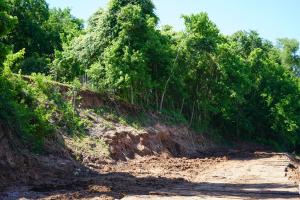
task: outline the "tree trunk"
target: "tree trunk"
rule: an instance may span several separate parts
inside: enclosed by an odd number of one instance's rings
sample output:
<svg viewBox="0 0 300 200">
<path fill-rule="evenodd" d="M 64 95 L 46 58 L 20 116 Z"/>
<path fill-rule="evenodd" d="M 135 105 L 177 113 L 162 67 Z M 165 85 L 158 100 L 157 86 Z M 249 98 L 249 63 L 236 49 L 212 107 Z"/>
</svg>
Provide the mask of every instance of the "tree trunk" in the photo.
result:
<svg viewBox="0 0 300 200">
<path fill-rule="evenodd" d="M 165 85 L 164 88 L 161 99 L 160 104 L 159 112 L 161 112 L 163 107 L 163 104 L 165 96 L 167 89 L 167 87 L 171 78 L 171 75 L 170 75 L 167 80 Z"/>
<path fill-rule="evenodd" d="M 191 126 L 193 121 L 194 115 L 195 105 L 195 101 L 194 101 L 192 109 L 191 117 L 189 126 Z"/>
<path fill-rule="evenodd" d="M 185 98 L 183 98 L 183 99 L 180 110 L 180 114 L 182 114 L 183 110 L 184 102 L 185 102 Z"/>
<path fill-rule="evenodd" d="M 73 109 L 73 113 L 77 112 L 76 111 L 76 92 L 73 88 L 72 95 L 72 101 Z"/>
<path fill-rule="evenodd" d="M 130 88 L 131 90 L 131 104 L 134 104 L 134 97 L 132 83 Z"/>
<path fill-rule="evenodd" d="M 159 111 L 159 106 L 158 93 L 156 89 L 155 91 L 155 96 L 156 106 L 156 110 Z"/>
<path fill-rule="evenodd" d="M 172 69 L 170 75 L 167 80 L 165 85 L 164 88 L 161 99 L 160 103 L 160 107 L 159 112 L 161 112 L 162 111 L 163 105 L 164 100 L 168 85 L 173 75 L 175 69 L 175 65 L 177 60 L 177 58 L 178 60 L 181 44 L 178 48 L 176 57 L 174 61 Z"/>
</svg>

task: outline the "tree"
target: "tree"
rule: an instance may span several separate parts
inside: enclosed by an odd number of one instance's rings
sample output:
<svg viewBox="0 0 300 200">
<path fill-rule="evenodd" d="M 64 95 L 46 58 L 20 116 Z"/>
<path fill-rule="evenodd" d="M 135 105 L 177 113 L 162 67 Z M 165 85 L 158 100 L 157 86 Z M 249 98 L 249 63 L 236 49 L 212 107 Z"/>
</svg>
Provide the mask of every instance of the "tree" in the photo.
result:
<svg viewBox="0 0 300 200">
<path fill-rule="evenodd" d="M 62 10 L 54 9 L 50 11 L 48 5 L 45 0 L 11 0 L 11 8 L 10 14 L 17 17 L 19 22 L 15 28 L 15 31 L 11 32 L 5 42 L 12 46 L 13 46 L 13 52 L 17 52 L 24 48 L 26 52 L 24 59 L 20 65 L 20 67 L 24 73 L 28 74 L 32 72 L 36 72 L 49 73 L 48 65 L 54 57 L 55 50 L 62 50 L 62 43 L 78 35 L 83 26 L 81 21 L 71 15 L 69 9 Z"/>
<path fill-rule="evenodd" d="M 26 73 L 33 71 L 47 72 L 47 61 L 46 56 L 54 53 L 53 46 L 51 45 L 52 41 L 49 37 L 47 31 L 44 26 L 49 17 L 49 9 L 47 4 L 45 0 L 12 0 L 11 3 L 12 7 L 11 14 L 18 18 L 18 24 L 14 29 L 16 30 L 10 33 L 7 39 L 7 43 L 13 46 L 13 51 L 17 52 L 24 48 L 26 49 L 25 59 L 21 69 Z M 40 61 L 36 63 L 34 62 L 36 59 Z M 27 69 L 30 67 L 32 69 Z"/>
<path fill-rule="evenodd" d="M 104 77 L 99 77 L 103 86 L 112 90 L 119 90 L 120 94 L 130 94 L 129 98 L 133 104 L 136 95 L 141 95 L 150 84 L 151 80 L 148 73 L 146 52 L 147 42 L 149 31 L 150 18 L 143 18 L 142 8 L 139 6 L 130 4 L 120 9 L 116 19 L 116 26 L 119 30 L 118 37 L 113 38 L 112 42 L 105 50 L 102 55 L 104 59 L 98 64 L 102 65 Z"/>
<path fill-rule="evenodd" d="M 83 26 L 83 20 L 79 19 L 75 17 L 71 14 L 71 9 L 69 8 L 62 9 L 58 8 L 54 8 L 49 10 L 49 17 L 45 26 L 49 34 L 52 34 L 51 38 L 56 38 L 55 42 L 57 43 L 53 45 L 56 50 L 62 50 L 63 46 L 64 45 L 68 44 L 72 39 L 79 36 L 82 32 L 84 27 Z"/>
<path fill-rule="evenodd" d="M 68 74 L 68 65 L 72 65 L 71 69 L 78 69 L 79 64 L 81 69 L 79 73 L 75 73 L 72 75 L 83 76 L 83 72 L 87 72 L 88 77 L 93 86 L 101 90 L 105 89 L 126 99 L 141 104 L 150 104 L 154 95 L 155 97 L 155 102 L 158 102 L 158 97 L 161 92 L 164 78 L 168 76 L 170 63 L 172 59 L 170 44 L 170 40 L 168 36 L 163 36 L 157 28 L 158 19 L 154 12 L 154 6 L 150 0 L 144 1 L 130 1 L 112 0 L 106 10 L 100 9 L 91 17 L 85 34 L 74 39 L 62 54 L 55 60 L 53 68 L 58 69 L 52 71 L 62 71 L 58 74 Z M 67 81 L 76 77 L 74 76 L 68 76 Z"/>
<path fill-rule="evenodd" d="M 201 13 L 189 16 L 184 16 L 186 31 L 185 49 L 184 60 L 184 64 L 187 68 L 186 84 L 189 95 L 189 105 L 191 105 L 189 109 L 190 115 L 190 119 L 191 125 L 197 113 L 198 114 L 197 118 L 203 122 L 209 122 L 209 112 L 213 111 L 214 97 L 213 97 L 216 84 L 215 84 L 219 78 L 220 73 L 218 65 L 215 61 L 215 54 L 218 44 L 223 40 L 215 24 L 209 20 L 207 13 Z"/>
<path fill-rule="evenodd" d="M 283 65 L 292 71 L 297 75 L 300 76 L 300 56 L 297 54 L 299 49 L 299 42 L 295 39 L 294 39 L 283 38 L 278 40 L 280 51 L 281 49 L 281 60 Z"/>
<path fill-rule="evenodd" d="M 17 18 L 10 15 L 10 6 L 6 0 L 2 0 L 1 2 L 0 0 L 0 66 L 1 66 L 7 54 L 8 54 L 9 48 L 7 44 L 5 44 L 4 40 L 5 40 L 7 36 L 17 23 Z"/>
<path fill-rule="evenodd" d="M 298 131 L 299 133 L 299 101 L 297 100 L 300 93 L 299 86 L 299 82 L 286 67 L 281 65 L 280 56 L 279 52 L 271 43 L 260 38 L 258 34 L 254 32 L 239 32 L 230 37 L 230 43 L 237 44 L 230 49 L 235 49 L 235 54 L 240 56 L 242 60 L 248 68 L 242 74 L 250 84 L 246 84 L 246 90 L 238 89 L 244 100 L 239 103 L 238 108 L 239 121 L 229 120 L 238 124 L 241 134 L 243 131 L 243 137 L 247 138 L 251 138 L 262 143 L 274 145 L 279 149 L 288 148 L 295 148 L 295 143 L 299 138 Z M 226 85 L 230 85 L 228 82 Z M 280 143 L 276 141 L 281 141 Z"/>
<path fill-rule="evenodd" d="M 239 53 L 239 47 L 238 43 L 229 40 L 225 40 L 227 41 L 218 46 L 216 61 L 217 62 L 221 72 L 218 82 L 214 83 L 218 85 L 216 88 L 215 95 L 215 105 L 216 111 L 212 122 L 213 126 L 221 128 L 225 127 L 231 134 L 235 133 L 239 137 L 245 121 L 243 111 L 247 103 L 246 97 L 249 93 L 251 91 L 252 83 L 250 80 L 250 69 L 245 60 Z M 228 133 L 224 129 L 224 134 Z"/>
</svg>

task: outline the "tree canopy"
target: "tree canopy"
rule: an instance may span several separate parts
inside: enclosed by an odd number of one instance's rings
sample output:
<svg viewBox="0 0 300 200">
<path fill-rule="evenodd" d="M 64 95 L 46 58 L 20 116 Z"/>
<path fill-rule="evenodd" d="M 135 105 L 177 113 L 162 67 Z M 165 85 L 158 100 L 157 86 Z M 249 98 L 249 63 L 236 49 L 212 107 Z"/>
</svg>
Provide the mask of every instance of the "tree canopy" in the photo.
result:
<svg viewBox="0 0 300 200">
<path fill-rule="evenodd" d="M 17 22 L 17 18 L 11 15 L 10 14 L 11 8 L 7 1 L 6 0 L 2 0 L 1 2 L 0 0 L 0 66 L 3 63 L 7 53 L 8 53 L 9 48 L 8 46 L 4 41 L 6 40 L 7 36 L 16 24 Z"/>
<path fill-rule="evenodd" d="M 78 36 L 77 32 L 83 29 L 82 21 L 74 17 L 70 13 L 70 9 L 60 10 L 62 9 L 49 9 L 48 5 L 45 0 L 9 0 L 10 9 L 8 13 L 18 19 L 18 22 L 13 31 L 8 34 L 5 41 L 8 45 L 12 46 L 13 52 L 18 52 L 24 48 L 26 53 L 24 59 L 20 65 L 20 68 L 24 73 L 29 74 L 33 72 L 38 72 L 49 73 L 48 65 L 54 57 L 55 50 L 62 50 L 62 44 L 73 37 Z"/>
</svg>

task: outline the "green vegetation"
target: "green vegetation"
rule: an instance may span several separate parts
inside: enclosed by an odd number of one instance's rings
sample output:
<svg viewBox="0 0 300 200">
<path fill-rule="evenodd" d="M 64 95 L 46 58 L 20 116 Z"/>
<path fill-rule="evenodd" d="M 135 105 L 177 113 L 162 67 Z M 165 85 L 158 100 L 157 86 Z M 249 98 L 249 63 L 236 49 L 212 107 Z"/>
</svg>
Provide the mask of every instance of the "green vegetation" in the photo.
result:
<svg viewBox="0 0 300 200">
<path fill-rule="evenodd" d="M 103 140 L 91 137 L 81 136 L 83 137 L 77 137 L 70 139 L 66 139 L 65 141 L 66 145 L 72 149 L 76 159 L 82 161 L 82 155 L 84 155 L 84 157 L 94 158 L 98 158 L 102 156 L 107 157 L 109 157 L 109 148 L 108 146 Z"/>
<path fill-rule="evenodd" d="M 141 111 L 138 111 L 140 112 L 134 114 L 130 113 L 122 112 L 119 110 L 113 107 L 107 106 L 102 106 L 102 107 L 94 109 L 94 112 L 99 115 L 100 115 L 105 119 L 108 121 L 110 121 L 120 123 L 124 125 L 128 125 L 133 127 L 137 129 L 141 129 L 141 128 L 151 124 L 150 118 L 149 117 L 145 112 Z"/>
<path fill-rule="evenodd" d="M 238 140 L 249 140 L 270 145 L 279 150 L 300 151 L 300 86 L 299 73 L 300 69 L 299 42 L 293 39 L 278 39 L 278 47 L 262 38 L 255 31 L 241 31 L 229 36 L 223 35 L 205 13 L 183 16 L 186 29 L 178 33 L 169 26 L 158 27 L 158 18 L 155 14 L 152 0 L 111 0 L 107 8 L 99 10 L 91 16 L 87 26 L 84 30 L 82 21 L 72 16 L 69 9 L 49 9 L 45 0 L 7 0 L 0 3 L 1 30 L 0 37 L 1 52 L 0 60 L 5 68 L 1 76 L 1 118 L 9 117 L 25 128 L 20 130 L 27 135 L 33 135 L 42 138 L 47 134 L 53 125 L 53 115 L 57 112 L 64 113 L 58 124 L 71 132 L 83 126 L 75 112 L 74 103 L 60 104 L 58 95 L 47 81 L 42 81 L 41 75 L 35 75 L 32 82 L 22 81 L 21 75 L 13 76 L 10 71 L 28 74 L 34 72 L 43 73 L 52 76 L 54 80 L 62 82 L 73 82 L 73 101 L 80 86 L 79 82 L 94 90 L 116 96 L 123 100 L 163 114 L 170 117 L 172 123 L 184 123 L 204 133 L 209 131 L 222 137 Z M 134 123 L 135 119 L 122 119 L 127 123 Z"/>
<path fill-rule="evenodd" d="M 11 129 L 17 132 L 33 150 L 37 150 L 41 149 L 45 138 L 51 136 L 56 129 L 61 129 L 70 134 L 76 135 L 83 133 L 85 126 L 84 122 L 74 111 L 72 103 L 65 100 L 59 91 L 59 87 L 54 85 L 49 78 L 39 74 L 32 74 L 29 84 L 21 75 L 14 75 L 7 67 L 0 77 L 0 88 L 2 92 L 0 98 L 0 120 L 9 125 Z"/>
<path fill-rule="evenodd" d="M 55 51 L 59 51 L 62 50 L 64 44 L 66 43 L 74 37 L 79 35 L 81 30 L 83 29 L 83 22 L 70 14 L 70 9 L 60 10 L 62 9 L 49 9 L 45 0 L 0 0 L 8 3 L 10 9 L 9 14 L 18 20 L 14 28 L 14 30 L 9 33 L 4 41 L 7 44 L 11 46 L 13 51 L 17 52 L 24 48 L 26 53 L 25 52 L 24 59 L 20 63 L 19 67 L 24 73 L 29 74 L 33 72 L 37 72 L 49 74 L 49 65 L 52 61 L 54 57 Z"/>
</svg>

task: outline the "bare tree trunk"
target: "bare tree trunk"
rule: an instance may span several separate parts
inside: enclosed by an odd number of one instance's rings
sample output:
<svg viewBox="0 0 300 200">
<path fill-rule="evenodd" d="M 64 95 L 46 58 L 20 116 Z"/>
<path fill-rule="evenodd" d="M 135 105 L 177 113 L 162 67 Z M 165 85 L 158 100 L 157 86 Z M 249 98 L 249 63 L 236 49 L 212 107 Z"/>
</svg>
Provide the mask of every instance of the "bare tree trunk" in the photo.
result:
<svg viewBox="0 0 300 200">
<path fill-rule="evenodd" d="M 175 110 L 175 105 L 173 100 L 171 100 L 172 109 Z"/>
<path fill-rule="evenodd" d="M 194 115 L 195 105 L 195 101 L 194 101 L 192 110 L 190 122 L 189 126 L 191 126 L 193 121 Z"/>
<path fill-rule="evenodd" d="M 168 77 L 168 78 L 164 87 L 164 88 L 161 99 L 160 104 L 159 112 L 161 112 L 163 107 L 163 104 L 165 96 L 167 89 L 167 87 L 171 78 L 172 74 Z"/>
<path fill-rule="evenodd" d="M 183 110 L 183 107 L 185 102 L 185 98 L 183 98 L 183 99 L 180 110 L 180 114 L 182 114 Z"/>
<path fill-rule="evenodd" d="M 163 104 L 164 100 L 168 85 L 173 75 L 175 69 L 175 65 L 177 60 L 177 58 L 178 60 L 181 44 L 178 48 L 176 57 L 174 61 L 172 69 L 170 75 L 167 80 L 164 86 L 164 88 L 161 99 L 160 103 L 160 107 L 159 112 L 161 112 L 163 107 Z"/>
<path fill-rule="evenodd" d="M 240 118 L 239 120 L 240 116 L 240 111 L 238 108 L 238 112 L 236 118 L 236 135 L 239 136 L 240 134 L 239 126 L 240 122 Z"/>
<path fill-rule="evenodd" d="M 145 101 L 146 99 L 146 105 L 149 106 L 149 95 L 145 95 L 146 97 Z M 147 93 L 150 94 L 151 94 L 151 92 Z"/>
<path fill-rule="evenodd" d="M 202 116 L 201 111 L 200 109 L 199 116 L 199 121 L 201 127 L 202 125 Z"/>
<path fill-rule="evenodd" d="M 76 92 L 73 88 L 72 95 L 72 101 L 73 109 L 73 113 L 77 112 L 76 111 Z"/>
<path fill-rule="evenodd" d="M 131 90 L 131 104 L 134 104 L 134 97 L 132 83 L 130 88 Z"/>
<path fill-rule="evenodd" d="M 155 90 L 155 95 L 156 105 L 156 109 L 158 112 L 159 108 L 159 105 L 158 94 L 157 90 Z"/>
</svg>

